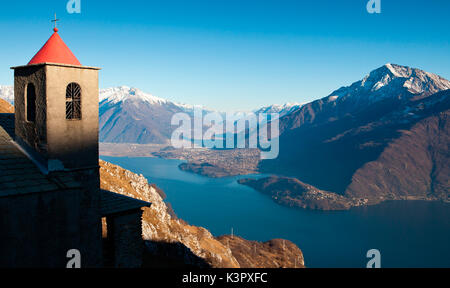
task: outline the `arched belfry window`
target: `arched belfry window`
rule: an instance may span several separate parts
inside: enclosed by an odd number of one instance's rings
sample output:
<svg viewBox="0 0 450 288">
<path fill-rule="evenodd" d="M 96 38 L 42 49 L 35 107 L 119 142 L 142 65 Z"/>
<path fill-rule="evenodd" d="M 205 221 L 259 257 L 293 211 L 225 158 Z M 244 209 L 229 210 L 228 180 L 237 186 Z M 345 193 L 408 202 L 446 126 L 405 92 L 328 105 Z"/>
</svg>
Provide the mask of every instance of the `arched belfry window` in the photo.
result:
<svg viewBox="0 0 450 288">
<path fill-rule="evenodd" d="M 81 120 L 81 88 L 79 84 L 75 83 L 71 83 L 67 86 L 66 91 L 66 119 L 71 120 Z"/>
<path fill-rule="evenodd" d="M 30 122 L 35 122 L 36 118 L 36 93 L 34 84 L 30 83 L 27 85 L 26 94 L 26 120 Z"/>
</svg>

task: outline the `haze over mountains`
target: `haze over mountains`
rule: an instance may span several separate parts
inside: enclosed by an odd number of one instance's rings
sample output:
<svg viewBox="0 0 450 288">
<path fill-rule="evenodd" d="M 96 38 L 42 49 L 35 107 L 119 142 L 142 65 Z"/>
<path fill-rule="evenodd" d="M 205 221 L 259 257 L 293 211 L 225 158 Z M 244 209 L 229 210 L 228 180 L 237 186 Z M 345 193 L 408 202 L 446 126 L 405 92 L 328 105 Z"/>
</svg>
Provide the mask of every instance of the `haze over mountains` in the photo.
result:
<svg viewBox="0 0 450 288">
<path fill-rule="evenodd" d="M 117 143 L 158 144 L 170 144 L 171 132 L 178 127 L 171 125 L 172 116 L 176 113 L 186 113 L 192 117 L 194 113 L 194 109 L 199 109 L 204 114 L 211 112 L 218 112 L 225 120 L 225 112 L 214 111 L 205 107 L 178 103 L 154 96 L 138 89 L 126 86 L 110 88 L 100 90 L 99 100 L 100 104 L 99 118 L 100 124 L 100 142 Z M 286 115 L 302 105 L 296 103 L 281 105 L 272 105 L 255 110 L 254 113 L 278 113 L 282 116 Z M 0 86 L 0 97 L 12 104 L 14 101 L 14 90 L 12 86 Z M 241 112 L 239 117 L 246 117 L 247 112 Z"/>
<path fill-rule="evenodd" d="M 210 112 L 217 112 L 225 119 L 225 112 L 211 110 L 201 106 L 195 106 L 177 103 L 153 96 L 138 89 L 122 86 L 122 87 L 103 89 L 100 93 L 100 140 L 103 142 L 115 143 L 162 144 L 170 144 L 170 140 L 172 133 L 177 127 L 171 125 L 172 116 L 177 113 L 186 113 L 192 117 L 194 113 L 194 109 L 198 109 L 202 111 L 203 115 Z M 278 113 L 282 116 L 287 115 L 302 105 L 295 103 L 294 104 L 274 105 L 261 108 L 254 111 L 255 114 L 264 113 Z M 242 111 L 238 117 L 245 118 L 248 113 Z"/>
</svg>

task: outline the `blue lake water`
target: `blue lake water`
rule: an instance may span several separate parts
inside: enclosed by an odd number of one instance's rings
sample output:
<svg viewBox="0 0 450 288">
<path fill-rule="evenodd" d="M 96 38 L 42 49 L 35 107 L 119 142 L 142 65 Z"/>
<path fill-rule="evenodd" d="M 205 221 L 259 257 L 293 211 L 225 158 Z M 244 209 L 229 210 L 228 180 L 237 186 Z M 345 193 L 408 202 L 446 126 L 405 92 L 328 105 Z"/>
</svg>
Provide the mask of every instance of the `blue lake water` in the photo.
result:
<svg viewBox="0 0 450 288">
<path fill-rule="evenodd" d="M 305 263 L 308 267 L 365 267 L 368 260 L 365 255 L 369 249 L 378 249 L 381 253 L 381 267 L 450 267 L 450 205 L 438 202 L 414 201 L 393 201 L 370 207 L 355 208 L 348 211 L 323 212 L 284 207 L 275 203 L 267 196 L 248 187 L 238 184 L 236 180 L 247 176 L 213 179 L 179 170 L 178 165 L 183 161 L 152 158 L 101 157 L 103 160 L 119 165 L 138 174 L 143 174 L 148 180 L 161 188 L 167 195 L 167 202 L 171 203 L 177 215 L 191 224 L 205 227 L 215 235 L 230 234 L 232 227 L 235 234 L 250 240 L 266 241 L 275 238 L 282 238 L 290 240 L 298 245 L 304 253 Z"/>
</svg>

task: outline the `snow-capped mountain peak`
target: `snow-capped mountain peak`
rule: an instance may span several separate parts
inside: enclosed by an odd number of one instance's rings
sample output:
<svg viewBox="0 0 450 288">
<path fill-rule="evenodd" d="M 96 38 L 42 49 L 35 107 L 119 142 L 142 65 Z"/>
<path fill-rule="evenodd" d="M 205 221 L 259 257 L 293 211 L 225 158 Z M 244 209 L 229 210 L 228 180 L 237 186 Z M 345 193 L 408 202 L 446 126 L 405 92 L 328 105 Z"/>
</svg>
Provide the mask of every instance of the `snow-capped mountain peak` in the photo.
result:
<svg viewBox="0 0 450 288">
<path fill-rule="evenodd" d="M 450 89 L 450 81 L 447 80 L 437 75 L 414 68 L 389 63 L 373 71 L 363 79 L 363 84 L 367 83 L 372 91 L 376 91 L 388 85 L 393 81 L 397 81 L 401 83 L 403 87 L 407 88 L 410 93 L 417 94 L 426 92 L 435 93 L 442 90 Z"/>
<path fill-rule="evenodd" d="M 165 104 L 169 101 L 144 92 L 136 88 L 125 86 L 119 86 L 121 87 L 108 88 L 100 90 L 99 97 L 100 102 L 105 100 L 108 102 L 116 103 L 128 100 L 139 100 L 153 104 Z"/>
<path fill-rule="evenodd" d="M 264 113 L 279 113 L 281 117 L 287 114 L 288 114 L 304 105 L 305 104 L 297 103 L 285 103 L 285 104 L 278 105 L 280 104 L 275 104 L 268 106 L 263 107 L 254 111 L 255 114 Z"/>
<path fill-rule="evenodd" d="M 128 101 L 137 102 L 141 101 L 153 105 L 162 105 L 175 106 L 187 112 L 192 112 L 196 109 L 200 109 L 206 111 L 213 111 L 200 105 L 191 105 L 182 103 L 178 103 L 170 101 L 166 99 L 161 98 L 145 92 L 137 88 L 126 86 L 121 86 L 119 87 L 115 87 L 103 89 L 99 90 L 99 102 L 102 103 L 116 104 L 122 102 Z"/>
<path fill-rule="evenodd" d="M 380 100 L 393 95 L 402 93 L 405 90 L 414 95 L 430 95 L 440 91 L 450 89 L 450 81 L 447 80 L 435 74 L 423 71 L 419 69 L 388 63 L 379 68 L 372 71 L 360 81 L 354 83 L 350 86 L 341 88 L 335 91 L 327 97 L 329 101 L 334 101 L 348 97 L 364 98 L 372 102 Z"/>
<path fill-rule="evenodd" d="M 409 77 L 410 74 L 408 73 L 409 67 L 397 65 L 395 64 L 388 63 L 383 66 L 384 67 L 390 71 L 394 77 Z"/>
</svg>

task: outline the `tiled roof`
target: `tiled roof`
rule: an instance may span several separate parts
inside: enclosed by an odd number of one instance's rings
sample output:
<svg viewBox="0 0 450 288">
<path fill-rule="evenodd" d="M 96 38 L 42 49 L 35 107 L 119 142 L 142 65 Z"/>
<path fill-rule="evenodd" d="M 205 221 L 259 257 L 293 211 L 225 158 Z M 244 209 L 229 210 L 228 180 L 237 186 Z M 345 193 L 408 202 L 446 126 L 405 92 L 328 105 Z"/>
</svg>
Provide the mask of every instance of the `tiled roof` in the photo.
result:
<svg viewBox="0 0 450 288">
<path fill-rule="evenodd" d="M 71 176 L 67 173 L 62 173 L 58 175 L 54 175 L 48 176 L 43 174 L 31 160 L 27 156 L 22 153 L 13 141 L 14 129 L 14 114 L 0 114 L 0 197 L 4 197 L 16 195 L 21 195 L 34 193 L 54 191 L 73 188 L 80 188 L 81 184 L 73 180 Z"/>
<path fill-rule="evenodd" d="M 82 188 L 82 184 L 74 180 L 69 172 L 58 172 L 47 175 L 43 174 L 33 162 L 24 154 L 13 141 L 14 135 L 14 114 L 0 114 L 0 198 L 4 197 L 29 194 L 34 193 L 56 191 L 70 189 L 77 189 Z M 150 203 L 108 191 L 101 190 L 101 212 L 102 216 L 110 215 L 126 211 L 138 209 L 142 207 L 150 207 Z"/>
<path fill-rule="evenodd" d="M 136 199 L 116 193 L 104 190 L 101 190 L 101 212 L 102 216 L 105 216 L 122 212 L 127 211 L 138 209 L 144 207 L 150 207 L 151 203 Z"/>
<path fill-rule="evenodd" d="M 71 51 L 63 41 L 59 35 L 56 30 L 50 38 L 32 59 L 28 64 L 51 63 L 56 63 L 74 65 L 81 66 L 81 64 Z"/>
<path fill-rule="evenodd" d="M 0 128 L 3 128 L 8 135 L 12 138 L 14 137 L 14 114 L 4 114 L 0 113 Z"/>
</svg>

